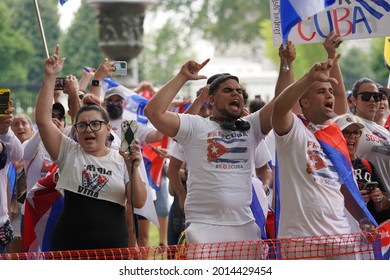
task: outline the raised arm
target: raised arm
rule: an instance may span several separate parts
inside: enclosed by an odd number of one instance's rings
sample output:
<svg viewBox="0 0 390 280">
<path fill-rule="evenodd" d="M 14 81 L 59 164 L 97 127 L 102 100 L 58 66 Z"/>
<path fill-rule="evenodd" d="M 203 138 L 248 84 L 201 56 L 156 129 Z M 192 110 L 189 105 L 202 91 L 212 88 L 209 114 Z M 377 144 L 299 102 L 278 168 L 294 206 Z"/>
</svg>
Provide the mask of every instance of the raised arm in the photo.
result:
<svg viewBox="0 0 390 280">
<path fill-rule="evenodd" d="M 87 93 L 90 83 L 94 77 L 95 69 L 90 67 L 84 67 L 82 73 L 82 75 L 79 81 L 79 89 L 85 93 Z"/>
<path fill-rule="evenodd" d="M 36 121 L 42 141 L 46 149 L 53 160 L 56 160 L 58 156 L 60 148 L 62 133 L 51 120 L 51 113 L 53 101 L 53 95 L 56 77 L 61 73 L 65 59 L 66 58 L 60 58 L 60 48 L 57 44 L 55 54 L 46 59 L 44 63 L 44 80 L 41 88 L 39 94 L 36 106 Z"/>
<path fill-rule="evenodd" d="M 296 51 L 295 47 L 291 41 L 288 41 L 285 47 L 284 48 L 283 43 L 279 48 L 279 53 L 278 53 L 280 60 L 279 73 L 277 81 L 275 88 L 275 97 L 276 97 L 286 88 L 294 82 L 294 78 L 293 61 L 295 60 L 296 56 Z M 288 67 L 288 71 L 283 70 L 285 62 L 287 62 Z"/>
<path fill-rule="evenodd" d="M 7 157 L 6 163 L 17 161 L 23 158 L 23 149 L 22 145 L 10 127 L 13 121 L 14 117 L 13 118 L 14 107 L 10 107 L 5 111 L 5 115 L 0 117 L 0 140 L 4 146 L 2 147 L 6 149 Z"/>
<path fill-rule="evenodd" d="M 75 117 L 75 116 L 77 112 L 81 105 L 81 101 L 79 97 L 79 84 L 76 77 L 72 75 L 67 75 L 66 80 L 63 92 L 68 95 L 68 100 L 69 112 L 71 119 L 73 125 Z"/>
<path fill-rule="evenodd" d="M 334 59 L 328 59 L 327 61 L 319 62 L 313 65 L 310 71 L 303 75 L 299 80 L 292 84 L 288 87 L 275 99 L 273 111 L 272 116 L 272 125 L 275 131 L 278 135 L 282 135 L 287 134 L 291 130 L 293 123 L 293 113 L 291 110 L 295 103 L 299 102 L 299 100 L 303 95 L 311 84 L 316 81 L 337 83 L 337 80 L 329 76 L 329 73 L 333 64 L 333 61 L 338 59 L 339 56 Z"/>
<path fill-rule="evenodd" d="M 110 76 L 115 70 L 114 62 L 110 61 L 106 57 L 101 63 L 95 73 L 93 79 L 95 81 L 97 81 L 97 84 L 92 83 L 90 86 L 90 92 L 100 99 L 103 79 L 104 80 L 107 76 Z"/>
<path fill-rule="evenodd" d="M 271 121 L 271 117 L 273 109 L 273 104 L 276 97 L 288 86 L 292 83 L 294 78 L 293 73 L 293 61 L 295 60 L 296 54 L 295 48 L 293 44 L 289 41 L 284 48 L 282 44 L 279 48 L 280 65 L 279 74 L 277 82 L 275 89 L 275 93 L 274 98 L 263 107 L 260 110 L 259 118 L 260 117 L 262 132 L 267 135 L 272 128 Z M 283 67 L 286 62 L 289 68 L 289 71 L 284 71 Z"/>
<path fill-rule="evenodd" d="M 346 92 L 343 78 L 340 66 L 339 65 L 338 60 L 335 60 L 332 68 L 330 72 L 330 77 L 335 78 L 339 83 L 333 86 L 335 101 L 334 111 L 337 115 L 341 115 L 347 112 L 348 104 L 346 96 Z M 336 34 L 332 31 L 328 35 L 323 43 L 323 45 L 327 53 L 329 59 L 335 59 L 337 55 L 337 49 L 342 42 L 341 38 Z"/>
<path fill-rule="evenodd" d="M 159 90 L 148 103 L 145 108 L 145 114 L 154 126 L 162 133 L 170 137 L 174 137 L 177 133 L 180 125 L 179 117 L 174 113 L 167 110 L 175 96 L 187 81 L 192 80 L 206 79 L 207 77 L 197 73 L 209 62 L 209 58 L 201 64 L 199 64 L 194 61 L 189 61 L 183 65 L 179 73 Z"/>
</svg>

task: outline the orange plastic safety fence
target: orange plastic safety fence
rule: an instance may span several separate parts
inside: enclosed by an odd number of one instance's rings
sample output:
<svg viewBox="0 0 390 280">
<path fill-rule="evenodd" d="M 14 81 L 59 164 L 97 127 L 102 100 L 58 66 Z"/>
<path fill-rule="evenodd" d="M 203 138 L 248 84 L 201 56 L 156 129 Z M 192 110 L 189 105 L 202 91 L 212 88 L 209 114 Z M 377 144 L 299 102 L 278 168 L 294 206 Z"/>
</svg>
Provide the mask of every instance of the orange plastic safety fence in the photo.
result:
<svg viewBox="0 0 390 280">
<path fill-rule="evenodd" d="M 115 260 L 129 260 L 134 259 L 138 260 L 142 259 L 153 260 L 190 260 L 201 259 L 203 260 L 214 259 L 228 260 L 233 259 L 241 260 L 274 259 L 290 260 L 301 259 L 349 259 L 353 260 L 368 259 L 374 259 L 374 250 L 381 250 L 378 247 L 379 242 L 375 242 L 378 237 L 368 234 L 356 233 L 356 234 L 280 239 L 274 239 L 217 243 L 174 245 L 175 246 L 154 247 L 126 248 L 71 251 L 59 251 L 32 253 L 18 253 L 0 254 L 0 260 Z"/>
</svg>

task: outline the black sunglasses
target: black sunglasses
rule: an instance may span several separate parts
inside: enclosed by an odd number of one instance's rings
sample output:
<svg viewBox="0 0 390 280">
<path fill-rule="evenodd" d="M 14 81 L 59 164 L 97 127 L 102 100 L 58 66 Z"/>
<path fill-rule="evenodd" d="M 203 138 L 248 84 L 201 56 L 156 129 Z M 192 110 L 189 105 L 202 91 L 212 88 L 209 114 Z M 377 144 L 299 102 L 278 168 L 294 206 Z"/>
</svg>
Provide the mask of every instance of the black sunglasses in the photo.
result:
<svg viewBox="0 0 390 280">
<path fill-rule="evenodd" d="M 357 93 L 356 96 L 361 95 L 361 100 L 367 102 L 373 97 L 375 102 L 377 102 L 381 101 L 383 94 L 384 93 L 376 92 L 359 92 L 361 93 Z"/>
</svg>

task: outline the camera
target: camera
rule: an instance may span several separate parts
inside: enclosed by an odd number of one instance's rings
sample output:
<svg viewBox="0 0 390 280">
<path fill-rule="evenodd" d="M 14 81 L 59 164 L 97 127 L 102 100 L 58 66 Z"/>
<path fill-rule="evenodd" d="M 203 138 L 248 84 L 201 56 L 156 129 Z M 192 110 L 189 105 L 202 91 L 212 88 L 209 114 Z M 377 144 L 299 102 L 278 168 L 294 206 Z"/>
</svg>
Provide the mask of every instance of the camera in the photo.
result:
<svg viewBox="0 0 390 280">
<path fill-rule="evenodd" d="M 367 190 L 367 194 L 370 194 L 374 189 L 378 187 L 378 182 L 368 182 L 364 185 L 363 189 L 366 190 Z"/>
<path fill-rule="evenodd" d="M 56 78 L 55 86 L 54 90 L 63 90 L 65 85 L 66 78 L 62 77 L 60 78 Z"/>
<path fill-rule="evenodd" d="M 126 76 L 127 74 L 127 62 L 125 61 L 114 61 L 115 70 L 113 74 L 111 75 L 116 76 Z"/>
<path fill-rule="evenodd" d="M 6 115 L 6 113 L 5 111 L 12 106 L 12 93 L 10 89 L 0 89 L 0 116 L 2 116 Z"/>
</svg>

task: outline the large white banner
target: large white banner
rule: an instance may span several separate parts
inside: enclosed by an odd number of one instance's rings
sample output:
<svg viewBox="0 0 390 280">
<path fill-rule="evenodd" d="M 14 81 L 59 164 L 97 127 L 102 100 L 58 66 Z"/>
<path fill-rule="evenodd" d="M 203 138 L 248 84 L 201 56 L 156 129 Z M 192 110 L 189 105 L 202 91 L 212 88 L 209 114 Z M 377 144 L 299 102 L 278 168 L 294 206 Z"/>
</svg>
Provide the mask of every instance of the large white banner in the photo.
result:
<svg viewBox="0 0 390 280">
<path fill-rule="evenodd" d="M 315 43 L 324 41 L 325 37 L 333 30 L 344 40 L 348 40 L 390 36 L 390 0 L 336 0 L 338 1 L 327 9 L 299 23 L 291 29 L 288 39 L 295 44 L 304 44 Z M 278 46 L 282 44 L 282 37 L 280 15 L 280 0 L 269 0 L 270 4 L 270 11 L 272 24 L 273 42 L 274 46 Z"/>
</svg>

